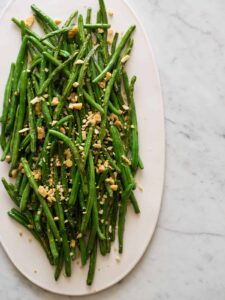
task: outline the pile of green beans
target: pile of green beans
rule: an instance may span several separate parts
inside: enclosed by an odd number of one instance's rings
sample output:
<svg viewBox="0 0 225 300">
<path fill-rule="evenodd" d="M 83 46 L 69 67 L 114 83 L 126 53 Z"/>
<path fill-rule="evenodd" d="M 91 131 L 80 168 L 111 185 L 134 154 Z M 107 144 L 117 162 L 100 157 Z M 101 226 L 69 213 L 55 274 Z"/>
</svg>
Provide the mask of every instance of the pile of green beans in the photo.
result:
<svg viewBox="0 0 225 300">
<path fill-rule="evenodd" d="M 131 203 L 136 214 L 140 211 L 134 192 L 136 187 L 135 178 L 136 172 L 143 167 L 139 154 L 138 129 L 134 98 L 135 75 L 130 80 L 125 68 L 133 46 L 132 35 L 136 27 L 132 25 L 120 39 L 118 32 L 113 35 L 103 0 L 99 0 L 99 8 L 96 23 L 91 23 L 92 9 L 88 8 L 85 18 L 77 11 L 73 12 L 66 22 L 60 27 L 47 15 L 34 5 L 31 6 L 35 19 L 43 30 L 43 36 L 39 36 L 23 21 L 12 19 L 21 31 L 22 42 L 16 61 L 11 66 L 4 96 L 0 142 L 3 152 L 0 160 L 10 163 L 9 176 L 15 179 L 10 183 L 3 177 L 2 182 L 15 207 L 9 212 L 9 216 L 29 230 L 42 246 L 51 264 L 55 266 L 55 277 L 57 281 L 64 267 L 66 276 L 72 276 L 72 261 L 80 257 L 83 266 L 89 261 L 89 270 L 86 284 L 91 285 L 94 278 L 98 249 L 103 256 L 111 252 L 111 246 L 117 234 L 119 254 L 123 252 L 125 221 L 128 203 Z"/>
</svg>

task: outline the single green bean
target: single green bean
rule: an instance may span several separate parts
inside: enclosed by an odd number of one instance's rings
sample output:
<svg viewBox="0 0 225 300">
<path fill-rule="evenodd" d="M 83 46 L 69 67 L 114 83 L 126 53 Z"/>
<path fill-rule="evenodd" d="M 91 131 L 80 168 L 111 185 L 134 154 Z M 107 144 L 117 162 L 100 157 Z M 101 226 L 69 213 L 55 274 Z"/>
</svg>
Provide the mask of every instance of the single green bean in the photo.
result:
<svg viewBox="0 0 225 300">
<path fill-rule="evenodd" d="M 0 136 L 1 144 L 2 148 L 4 149 L 6 145 L 5 132 L 7 119 L 8 117 L 8 113 L 12 91 L 13 84 L 14 78 L 15 69 L 15 65 L 13 62 L 11 65 L 10 71 L 6 85 L 5 91 L 4 94 L 3 110 L 1 119 L 2 124 L 1 137 Z"/>
<path fill-rule="evenodd" d="M 119 250 L 119 254 L 123 252 L 123 239 L 124 235 L 125 219 L 126 215 L 127 207 L 128 200 L 131 194 L 133 186 L 132 184 L 129 184 L 122 194 L 121 201 L 121 205 L 119 209 L 119 213 L 118 230 Z"/>
<path fill-rule="evenodd" d="M 97 103 L 95 101 L 85 90 L 83 90 L 83 94 L 88 103 L 97 110 L 101 113 L 104 114 L 104 109 Z"/>
<path fill-rule="evenodd" d="M 23 192 L 20 202 L 20 210 L 23 211 L 25 210 L 27 206 L 27 202 L 28 202 L 31 189 L 29 182 L 28 182 Z"/>
<path fill-rule="evenodd" d="M 97 242 L 96 240 L 95 245 L 91 254 L 89 268 L 87 279 L 87 285 L 92 285 L 94 278 L 95 271 L 96 267 L 97 249 Z"/>
</svg>

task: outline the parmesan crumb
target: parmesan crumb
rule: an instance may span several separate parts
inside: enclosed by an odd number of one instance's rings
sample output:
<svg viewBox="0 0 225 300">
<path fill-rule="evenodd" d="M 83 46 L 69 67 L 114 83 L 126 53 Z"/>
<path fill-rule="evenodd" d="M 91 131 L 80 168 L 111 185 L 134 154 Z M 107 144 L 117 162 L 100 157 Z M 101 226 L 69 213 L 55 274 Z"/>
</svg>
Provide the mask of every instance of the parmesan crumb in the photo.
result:
<svg viewBox="0 0 225 300">
<path fill-rule="evenodd" d="M 34 23 L 35 19 L 35 17 L 34 16 L 30 16 L 26 18 L 24 22 L 27 27 L 31 28 Z"/>
<path fill-rule="evenodd" d="M 40 185 L 38 188 L 38 191 L 41 196 L 45 198 L 48 194 L 45 188 L 43 188 L 45 187 Z"/>
<path fill-rule="evenodd" d="M 125 63 L 129 60 L 130 56 L 131 55 L 126 55 L 121 59 L 121 63 Z"/>
<path fill-rule="evenodd" d="M 102 28 L 98 28 L 98 33 L 104 33 L 104 30 Z"/>
</svg>

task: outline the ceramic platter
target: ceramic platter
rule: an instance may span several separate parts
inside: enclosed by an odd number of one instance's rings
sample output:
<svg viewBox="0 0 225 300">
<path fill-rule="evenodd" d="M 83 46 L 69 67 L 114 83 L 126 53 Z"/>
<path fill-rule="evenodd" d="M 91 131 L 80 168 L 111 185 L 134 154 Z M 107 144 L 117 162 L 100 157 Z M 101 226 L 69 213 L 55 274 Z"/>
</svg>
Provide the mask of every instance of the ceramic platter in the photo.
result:
<svg viewBox="0 0 225 300">
<path fill-rule="evenodd" d="M 112 247 L 111 253 L 105 257 L 98 255 L 96 273 L 94 283 L 90 288 L 86 284 L 86 278 L 88 267 L 82 268 L 75 261 L 73 265 L 73 274 L 71 278 L 62 277 L 56 283 L 53 276 L 53 269 L 50 265 L 42 249 L 36 241 L 29 242 L 30 234 L 24 230 L 22 238 L 19 234 L 21 227 L 8 217 L 7 212 L 13 206 L 1 184 L 0 188 L 0 218 L 1 222 L 0 231 L 1 243 L 12 262 L 21 273 L 36 285 L 52 292 L 65 295 L 85 295 L 97 292 L 112 286 L 126 276 L 135 266 L 143 255 L 153 235 L 159 214 L 163 187 L 165 147 L 164 139 L 164 115 L 160 84 L 156 65 L 150 44 L 140 23 L 131 8 L 123 0 L 107 0 L 105 5 L 115 13 L 110 20 L 114 31 L 123 32 L 132 24 L 136 24 L 137 28 L 134 35 L 135 43 L 131 58 L 127 64 L 127 69 L 130 76 L 135 74 L 138 78 L 135 93 L 135 97 L 139 124 L 140 150 L 141 156 L 145 166 L 144 170 L 138 173 L 136 195 L 140 205 L 141 214 L 135 215 L 131 206 L 128 210 L 126 222 L 124 252 L 119 262 L 117 262 L 117 241 Z M 1 35 L 0 44 L 0 71 L 1 75 L 0 98 L 2 102 L 5 83 L 9 72 L 10 63 L 15 60 L 21 42 L 20 33 L 14 24 L 10 21 L 12 17 L 23 19 L 31 15 L 30 5 L 34 3 L 47 12 L 50 16 L 64 20 L 76 9 L 84 13 L 87 7 L 92 7 L 95 13 L 98 7 L 98 0 L 64 0 L 62 5 L 62 0 L 14 0 L 9 4 L 0 20 Z M 8 171 L 8 164 L 0 163 L 0 174 L 7 177 Z"/>
</svg>

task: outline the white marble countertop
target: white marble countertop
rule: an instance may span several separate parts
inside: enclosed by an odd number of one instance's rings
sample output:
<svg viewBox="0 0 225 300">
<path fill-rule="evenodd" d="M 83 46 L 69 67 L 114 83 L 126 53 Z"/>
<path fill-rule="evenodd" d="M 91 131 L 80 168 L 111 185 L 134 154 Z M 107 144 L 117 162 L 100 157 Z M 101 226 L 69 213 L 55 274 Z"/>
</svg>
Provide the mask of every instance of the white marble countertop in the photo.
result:
<svg viewBox="0 0 225 300">
<path fill-rule="evenodd" d="M 81 299 L 116 299 L 121 300 L 125 299 L 160 300 L 168 299 L 177 300 L 224 300 L 225 288 L 225 196 L 224 174 L 225 124 L 225 54 L 224 50 L 225 42 L 225 20 L 224 16 L 225 6 L 224 0 L 169 0 L 126 0 L 134 9 L 145 27 L 153 47 L 159 68 L 165 104 L 167 143 L 167 158 L 165 190 L 160 218 L 155 235 L 144 257 L 135 269 L 119 284 L 103 292 L 91 297 L 85 297 Z M 18 299 L 29 300 L 43 299 L 48 300 L 69 299 L 69 297 L 57 296 L 46 292 L 33 285 L 16 270 L 0 246 L 0 298 L 6 300 L 14 300 Z M 0 0 L 0 11 L 6 6 L 7 0 Z"/>
</svg>

